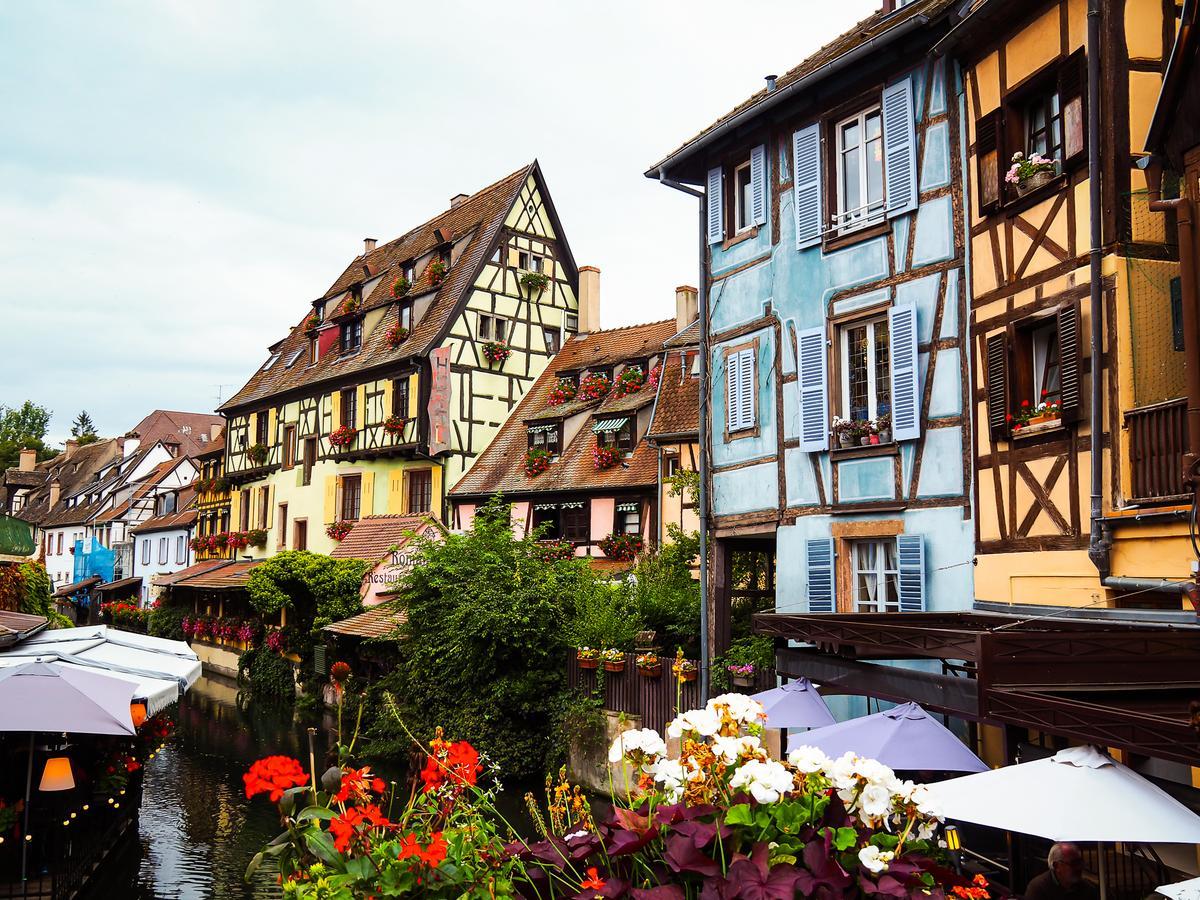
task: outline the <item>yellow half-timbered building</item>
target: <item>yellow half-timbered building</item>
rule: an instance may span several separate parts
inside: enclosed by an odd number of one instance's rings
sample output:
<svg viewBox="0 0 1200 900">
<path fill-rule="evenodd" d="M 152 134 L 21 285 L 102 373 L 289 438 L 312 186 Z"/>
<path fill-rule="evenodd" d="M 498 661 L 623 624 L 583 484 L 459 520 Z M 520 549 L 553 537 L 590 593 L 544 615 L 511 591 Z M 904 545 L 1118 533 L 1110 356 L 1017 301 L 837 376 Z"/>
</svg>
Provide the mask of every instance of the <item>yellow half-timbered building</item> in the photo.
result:
<svg viewBox="0 0 1200 900">
<path fill-rule="evenodd" d="M 431 514 L 445 521 L 445 489 L 463 475 L 568 336 L 581 328 L 577 295 L 578 273 L 537 162 L 474 194 L 454 196 L 449 209 L 386 245 L 367 239 L 364 249 L 282 340 L 270 346 L 267 359 L 221 410 L 228 419 L 225 476 L 231 485 L 230 529 L 237 532 L 267 531 L 266 545 L 242 551 L 259 557 L 292 548 L 329 552 L 352 522 L 369 514 Z"/>
</svg>

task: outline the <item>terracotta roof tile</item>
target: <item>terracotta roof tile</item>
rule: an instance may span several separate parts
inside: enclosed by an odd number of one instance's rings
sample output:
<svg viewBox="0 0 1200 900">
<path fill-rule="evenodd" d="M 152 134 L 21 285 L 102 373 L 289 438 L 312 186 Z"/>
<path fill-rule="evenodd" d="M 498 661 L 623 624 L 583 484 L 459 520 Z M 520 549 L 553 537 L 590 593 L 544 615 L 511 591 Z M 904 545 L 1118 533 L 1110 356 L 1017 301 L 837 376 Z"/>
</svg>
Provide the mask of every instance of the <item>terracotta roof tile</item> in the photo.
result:
<svg viewBox="0 0 1200 900">
<path fill-rule="evenodd" d="M 177 502 L 177 512 L 150 518 L 138 524 L 131 529 L 131 533 L 138 534 L 163 530 L 171 530 L 191 527 L 197 518 L 196 501 L 196 492 L 190 488 L 181 489 Z"/>
<path fill-rule="evenodd" d="M 423 534 L 441 527 L 436 521 L 426 516 L 388 515 L 366 516 L 356 522 L 346 536 L 330 554 L 332 558 L 347 559 L 362 559 L 374 563 L 384 559 L 393 547 L 402 547 L 409 541 L 411 533 Z"/>
<path fill-rule="evenodd" d="M 180 457 L 190 457 L 210 449 L 214 442 L 211 438 L 214 428 L 222 432 L 225 423 L 223 417 L 212 413 L 201 413 L 167 410 L 154 410 L 130 431 L 138 435 L 142 447 L 147 447 L 158 441 L 180 445 Z"/>
<path fill-rule="evenodd" d="M 685 369 L 686 352 L 675 349 L 668 352 L 661 377 L 654 413 L 647 435 L 652 438 L 665 435 L 697 434 L 699 425 L 699 378 L 691 375 L 690 366 Z"/>
<path fill-rule="evenodd" d="M 407 616 L 405 611 L 392 602 L 386 602 L 349 618 L 325 626 L 323 630 L 343 635 L 364 638 L 384 638 L 389 636 L 400 626 L 407 622 Z"/>
<path fill-rule="evenodd" d="M 195 563 L 191 566 L 173 573 L 155 575 L 152 579 L 153 583 L 160 586 L 170 586 L 198 575 L 210 572 L 228 565 L 231 560 L 208 560 Z"/>
<path fill-rule="evenodd" d="M 170 584 L 175 587 L 198 588 L 213 590 L 243 588 L 248 580 L 251 570 L 265 560 L 222 560 L 223 565 L 184 575 L 199 566 L 194 566 L 175 574 L 172 581 L 160 580 L 159 584 Z"/>
</svg>

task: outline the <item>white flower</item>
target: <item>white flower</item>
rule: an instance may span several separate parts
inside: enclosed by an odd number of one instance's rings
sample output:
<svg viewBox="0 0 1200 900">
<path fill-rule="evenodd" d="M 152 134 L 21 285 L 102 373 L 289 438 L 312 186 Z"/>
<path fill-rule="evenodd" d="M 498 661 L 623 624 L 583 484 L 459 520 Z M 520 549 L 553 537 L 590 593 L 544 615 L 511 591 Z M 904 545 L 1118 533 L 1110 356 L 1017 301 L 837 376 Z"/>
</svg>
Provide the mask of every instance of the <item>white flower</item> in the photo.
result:
<svg viewBox="0 0 1200 900">
<path fill-rule="evenodd" d="M 564 836 L 564 840 L 567 841 L 588 836 L 589 832 L 585 830 L 581 830 L 576 832 L 571 833 Z"/>
<path fill-rule="evenodd" d="M 884 785 L 877 783 L 868 783 L 862 790 L 858 797 L 859 808 L 864 815 L 873 819 L 878 819 L 885 815 L 892 804 L 893 795 Z"/>
<path fill-rule="evenodd" d="M 790 764 L 801 771 L 807 773 L 812 773 L 820 771 L 832 763 L 824 752 L 818 748 L 807 745 L 803 745 L 791 751 L 787 758 Z"/>
<path fill-rule="evenodd" d="M 744 694 L 732 693 L 719 696 L 710 700 L 705 708 L 719 716 L 723 714 L 741 725 L 759 724 L 766 719 L 765 711 L 761 703 Z"/>
<path fill-rule="evenodd" d="M 730 787 L 734 789 L 744 788 L 760 803 L 773 803 L 778 801 L 783 794 L 795 790 L 795 784 L 792 776 L 779 762 L 772 760 L 750 760 L 742 765 L 734 774 L 730 781 Z"/>
<path fill-rule="evenodd" d="M 649 757 L 658 757 L 665 756 L 667 752 L 666 744 L 658 733 L 652 729 L 635 729 L 623 732 L 615 739 L 610 749 L 608 757 L 611 763 L 619 763 L 623 759 L 637 752 Z"/>
<path fill-rule="evenodd" d="M 895 854 L 889 851 L 881 851 L 877 846 L 868 845 L 859 850 L 858 857 L 863 867 L 873 873 L 878 873 L 884 871 Z"/>
<path fill-rule="evenodd" d="M 687 711 L 668 723 L 667 734 L 669 738 L 679 738 L 686 732 L 694 732 L 706 738 L 714 735 L 720 730 L 720 719 L 718 714 L 709 709 Z"/>
<path fill-rule="evenodd" d="M 832 760 L 822 769 L 834 786 L 839 792 L 849 790 L 857 787 L 858 780 L 855 754 L 849 751 L 836 760 Z"/>
<path fill-rule="evenodd" d="M 678 760 L 666 759 L 660 759 L 648 767 L 648 772 L 657 784 L 659 784 L 669 803 L 677 802 L 682 796 L 684 789 L 684 784 L 690 774 Z"/>
<path fill-rule="evenodd" d="M 713 739 L 712 748 L 715 755 L 728 764 L 732 764 L 742 757 L 762 757 L 761 741 L 756 735 L 731 737 L 718 735 Z"/>
<path fill-rule="evenodd" d="M 919 823 L 916 831 L 917 839 L 927 841 L 932 838 L 936 830 L 936 823 L 931 821 Z"/>
</svg>

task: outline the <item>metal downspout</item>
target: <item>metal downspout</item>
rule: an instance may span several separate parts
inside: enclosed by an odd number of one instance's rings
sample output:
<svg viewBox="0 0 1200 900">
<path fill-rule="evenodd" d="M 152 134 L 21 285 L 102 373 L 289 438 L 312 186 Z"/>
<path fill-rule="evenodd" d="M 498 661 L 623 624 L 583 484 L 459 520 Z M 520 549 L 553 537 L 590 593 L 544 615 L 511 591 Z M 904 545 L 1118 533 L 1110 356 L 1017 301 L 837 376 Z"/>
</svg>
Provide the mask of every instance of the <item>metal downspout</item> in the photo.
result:
<svg viewBox="0 0 1200 900">
<path fill-rule="evenodd" d="M 701 702 L 707 702 L 709 695 L 709 604 L 708 525 L 708 407 L 709 403 L 707 254 L 708 250 L 706 235 L 707 202 L 705 193 L 667 177 L 661 167 L 657 176 L 661 184 L 698 198 L 699 281 L 698 286 L 700 389 L 699 430 L 699 460 L 700 470 L 698 503 L 699 513 L 701 614 L 700 633 L 700 688 Z"/>
</svg>

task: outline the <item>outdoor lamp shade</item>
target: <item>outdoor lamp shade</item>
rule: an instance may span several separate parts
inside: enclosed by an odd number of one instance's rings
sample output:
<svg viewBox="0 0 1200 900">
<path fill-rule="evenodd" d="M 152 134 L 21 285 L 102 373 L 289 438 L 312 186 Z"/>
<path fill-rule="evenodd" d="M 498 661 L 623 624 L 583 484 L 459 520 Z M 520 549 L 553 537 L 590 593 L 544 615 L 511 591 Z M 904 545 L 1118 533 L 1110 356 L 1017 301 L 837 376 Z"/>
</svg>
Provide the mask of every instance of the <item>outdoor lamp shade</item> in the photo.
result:
<svg viewBox="0 0 1200 900">
<path fill-rule="evenodd" d="M 134 701 L 130 706 L 131 717 L 134 727 L 140 727 L 146 721 L 147 715 L 147 707 L 145 703 L 141 701 Z"/>
<path fill-rule="evenodd" d="M 76 787 L 72 772 L 70 760 L 67 756 L 50 757 L 46 762 L 39 785 L 39 791 L 48 792 L 70 790 Z"/>
</svg>

